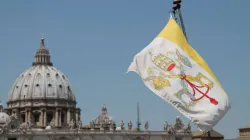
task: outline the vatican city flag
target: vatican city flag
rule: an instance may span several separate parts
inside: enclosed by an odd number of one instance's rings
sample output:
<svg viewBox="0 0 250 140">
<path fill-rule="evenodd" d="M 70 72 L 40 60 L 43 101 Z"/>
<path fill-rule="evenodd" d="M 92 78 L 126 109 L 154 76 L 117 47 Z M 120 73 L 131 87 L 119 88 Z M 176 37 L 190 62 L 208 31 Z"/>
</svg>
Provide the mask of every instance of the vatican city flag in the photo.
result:
<svg viewBox="0 0 250 140">
<path fill-rule="evenodd" d="M 170 104 L 189 119 L 203 131 L 209 131 L 221 120 L 230 108 L 229 99 L 222 86 L 201 56 L 189 45 L 181 29 L 174 19 L 171 17 L 168 23 L 156 38 L 145 48 L 134 57 L 133 61 L 127 71 L 134 71 L 139 75 L 147 87 L 154 93 Z"/>
</svg>

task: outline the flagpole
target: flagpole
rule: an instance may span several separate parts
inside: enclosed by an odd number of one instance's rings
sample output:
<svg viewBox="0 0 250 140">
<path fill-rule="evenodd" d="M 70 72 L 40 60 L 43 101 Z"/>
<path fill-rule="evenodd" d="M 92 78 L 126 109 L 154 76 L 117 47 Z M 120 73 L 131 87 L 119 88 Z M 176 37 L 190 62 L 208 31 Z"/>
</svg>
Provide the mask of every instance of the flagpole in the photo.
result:
<svg viewBox="0 0 250 140">
<path fill-rule="evenodd" d="M 139 107 L 139 103 L 137 103 L 137 131 L 140 131 L 140 124 L 141 126 L 140 118 L 140 114 Z"/>
<path fill-rule="evenodd" d="M 176 18 L 176 14 L 178 14 L 179 19 L 180 23 L 180 25 L 187 40 L 188 40 L 185 29 L 185 27 L 182 15 L 181 10 L 181 2 L 183 1 L 179 0 L 173 0 L 173 4 L 175 4 L 175 6 L 173 8 L 173 12 Z"/>
<path fill-rule="evenodd" d="M 188 41 L 187 35 L 185 29 L 185 27 L 181 11 L 181 4 L 182 0 L 173 0 L 173 4 L 175 5 L 172 10 L 172 11 L 174 15 L 174 19 L 178 22 L 179 19 L 179 23 L 186 38 Z M 209 131 L 207 132 L 208 136 L 208 140 L 211 140 L 211 131 Z M 178 14 L 178 18 L 177 16 Z"/>
<path fill-rule="evenodd" d="M 211 140 L 211 135 L 210 131 L 206 132 L 208 133 L 208 140 Z"/>
</svg>

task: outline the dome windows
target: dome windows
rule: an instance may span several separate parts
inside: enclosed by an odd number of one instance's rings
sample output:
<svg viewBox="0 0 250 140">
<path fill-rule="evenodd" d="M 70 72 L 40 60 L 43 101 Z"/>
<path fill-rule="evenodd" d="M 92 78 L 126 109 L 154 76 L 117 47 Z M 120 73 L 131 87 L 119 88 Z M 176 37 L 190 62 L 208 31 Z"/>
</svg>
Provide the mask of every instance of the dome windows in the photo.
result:
<svg viewBox="0 0 250 140">
<path fill-rule="evenodd" d="M 54 99 L 63 99 L 71 101 L 76 101 L 75 96 L 73 92 L 73 88 L 70 84 L 68 80 L 66 75 L 59 70 L 51 66 L 40 65 L 42 66 L 35 65 L 19 76 L 16 81 L 18 81 L 13 85 L 13 89 L 11 89 L 10 94 L 11 94 L 8 100 L 9 101 L 23 100 L 30 99 L 37 99 L 42 100 L 46 99 L 46 100 L 51 98 Z"/>
<path fill-rule="evenodd" d="M 69 85 L 68 87 L 68 91 L 71 92 L 71 89 Z"/>
</svg>

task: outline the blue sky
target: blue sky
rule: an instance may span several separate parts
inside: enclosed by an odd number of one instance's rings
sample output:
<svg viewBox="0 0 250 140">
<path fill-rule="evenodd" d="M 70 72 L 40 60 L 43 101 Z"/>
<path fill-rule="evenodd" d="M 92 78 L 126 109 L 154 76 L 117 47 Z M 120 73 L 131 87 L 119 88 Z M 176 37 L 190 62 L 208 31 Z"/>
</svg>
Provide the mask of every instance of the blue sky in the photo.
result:
<svg viewBox="0 0 250 140">
<path fill-rule="evenodd" d="M 168 13 L 172 6 L 172 0 L 128 0 L 124 1 L 110 0 L 105 1 L 97 0 L 85 1 L 87 0 L 79 0 L 69 1 L 65 0 L 43 1 L 0 1 L 0 47 L 1 51 L 0 60 L 1 65 L 0 72 L 0 95 L 4 105 L 6 102 L 8 93 L 15 79 L 25 70 L 31 66 L 35 52 L 40 44 L 40 38 L 43 33 L 46 45 L 51 51 L 53 65 L 65 73 L 73 86 L 78 103 L 77 105 L 82 109 L 82 116 L 83 124 L 87 124 L 99 114 L 102 104 L 106 104 L 108 108 L 109 113 L 118 124 L 123 119 L 126 123 L 130 120 L 136 123 L 136 103 L 140 102 L 141 118 L 142 122 L 149 120 L 150 129 L 159 130 L 163 129 L 164 120 L 171 122 L 180 114 L 187 124 L 189 121 L 168 104 L 148 90 L 138 76 L 134 73 L 125 74 L 135 54 L 149 44 L 165 25 L 170 17 Z M 249 26 L 250 22 L 248 7 L 250 1 L 246 0 L 236 1 L 237 0 L 203 1 L 183 1 L 182 11 L 188 37 L 190 43 L 207 62 L 222 84 L 229 96 L 232 107 L 228 113 L 215 128 L 217 130 L 222 133 L 228 138 L 238 137 L 238 128 L 250 124 L 249 97 L 249 77 L 248 72 L 250 71 L 248 54 L 250 50 Z"/>
</svg>

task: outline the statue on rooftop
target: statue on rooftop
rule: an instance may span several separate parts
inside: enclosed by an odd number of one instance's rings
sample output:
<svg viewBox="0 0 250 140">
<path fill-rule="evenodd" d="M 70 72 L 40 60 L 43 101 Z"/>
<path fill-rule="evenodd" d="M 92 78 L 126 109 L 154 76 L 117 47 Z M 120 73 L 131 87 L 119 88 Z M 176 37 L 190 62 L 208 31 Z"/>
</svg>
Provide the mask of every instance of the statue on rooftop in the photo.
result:
<svg viewBox="0 0 250 140">
<path fill-rule="evenodd" d="M 168 128 L 167 132 L 168 130 L 168 134 L 172 134 L 175 133 L 175 130 L 172 125 L 169 125 Z"/>
<path fill-rule="evenodd" d="M 3 125 L 0 125 L 0 134 L 2 134 L 8 131 L 8 123 L 4 123 Z"/>
<path fill-rule="evenodd" d="M 109 125 L 110 123 L 110 130 L 113 130 L 114 128 L 114 123 L 111 119 Z"/>
<path fill-rule="evenodd" d="M 19 128 L 20 133 L 23 134 L 27 132 L 27 124 L 26 123 L 22 123 Z"/>
<path fill-rule="evenodd" d="M 70 130 L 73 130 L 75 125 L 75 123 L 73 119 L 72 119 L 69 124 Z"/>
<path fill-rule="evenodd" d="M 128 126 L 128 130 L 132 130 L 132 123 L 133 122 L 129 121 Z"/>
<path fill-rule="evenodd" d="M 104 130 L 104 125 L 105 121 L 103 120 L 101 121 L 100 122 L 100 130 Z"/>
<path fill-rule="evenodd" d="M 12 113 L 12 115 L 10 117 L 11 121 L 12 120 L 18 119 L 18 115 L 17 117 L 16 113 Z"/>
<path fill-rule="evenodd" d="M 178 116 L 175 121 L 174 126 L 174 130 L 177 132 L 179 132 L 183 131 L 184 127 L 184 125 L 182 121 L 179 116 Z"/>
<path fill-rule="evenodd" d="M 52 127 L 56 126 L 55 125 L 54 120 L 54 118 L 51 120 L 49 125 Z"/>
<path fill-rule="evenodd" d="M 82 122 L 83 121 L 79 120 L 77 126 L 78 126 L 78 130 L 80 130 L 82 126 Z"/>
<path fill-rule="evenodd" d="M 30 129 L 33 124 L 30 118 L 27 123 L 27 129 Z"/>
<path fill-rule="evenodd" d="M 120 124 L 121 130 L 124 130 L 125 126 L 124 128 L 124 123 L 122 119 Z"/>
<path fill-rule="evenodd" d="M 191 134 L 192 133 L 191 128 L 190 122 L 185 129 L 184 132 L 184 133 Z"/>
<path fill-rule="evenodd" d="M 20 122 L 16 114 L 14 113 L 10 116 L 10 120 L 5 123 L 5 128 L 6 126 L 8 130 L 9 128 L 9 131 L 14 132 L 18 131 L 20 124 Z"/>
<path fill-rule="evenodd" d="M 168 128 L 169 126 L 167 121 L 165 121 L 164 124 L 164 130 L 167 131 L 168 131 Z"/>
<path fill-rule="evenodd" d="M 18 131 L 19 130 L 21 134 L 23 134 L 27 132 L 27 130 L 31 128 L 32 125 L 33 127 L 33 124 L 30 118 L 26 123 L 19 124 L 21 125 L 18 127 Z M 17 131 L 14 129 L 10 130 L 13 131 Z M 15 125 L 16 126 L 18 126 L 17 122 Z M 14 122 L 14 121 L 13 120 L 13 122 Z"/>
<path fill-rule="evenodd" d="M 148 130 L 149 125 L 148 122 L 149 121 L 146 121 L 144 126 L 145 130 Z"/>
<path fill-rule="evenodd" d="M 95 123 L 93 119 L 90 123 L 90 126 L 91 130 L 94 130 Z"/>
</svg>

